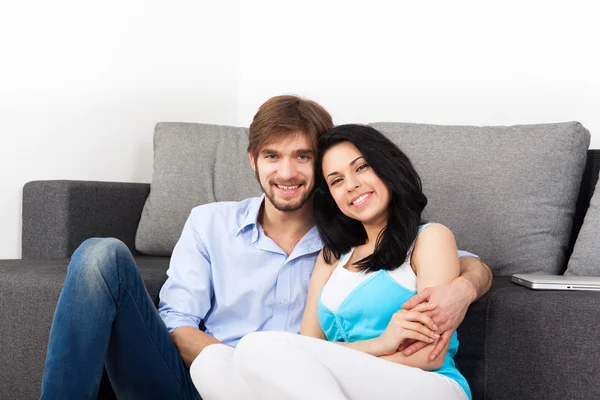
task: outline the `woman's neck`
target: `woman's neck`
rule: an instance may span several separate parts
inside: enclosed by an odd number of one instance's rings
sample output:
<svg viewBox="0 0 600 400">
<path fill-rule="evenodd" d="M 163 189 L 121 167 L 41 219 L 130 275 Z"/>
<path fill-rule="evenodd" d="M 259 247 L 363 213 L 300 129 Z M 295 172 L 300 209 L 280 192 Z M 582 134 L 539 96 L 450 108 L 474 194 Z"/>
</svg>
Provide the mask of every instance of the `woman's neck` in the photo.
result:
<svg viewBox="0 0 600 400">
<path fill-rule="evenodd" d="M 386 228 L 387 224 L 387 217 L 386 219 L 377 223 L 369 224 L 362 224 L 367 234 L 367 240 L 365 244 L 371 247 L 373 252 L 375 247 L 377 240 L 381 233 Z"/>
</svg>

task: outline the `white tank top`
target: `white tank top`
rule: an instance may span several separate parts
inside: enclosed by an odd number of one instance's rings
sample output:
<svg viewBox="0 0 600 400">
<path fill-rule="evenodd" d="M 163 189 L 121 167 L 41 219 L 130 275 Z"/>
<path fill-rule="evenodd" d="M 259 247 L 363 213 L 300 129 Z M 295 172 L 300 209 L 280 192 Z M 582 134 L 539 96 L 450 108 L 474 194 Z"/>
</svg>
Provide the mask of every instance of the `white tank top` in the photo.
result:
<svg viewBox="0 0 600 400">
<path fill-rule="evenodd" d="M 321 295 L 321 302 L 330 310 L 335 313 L 346 298 L 355 288 L 376 272 L 371 272 L 365 273 L 360 271 L 356 272 L 350 271 L 344 267 L 348 262 L 353 253 L 356 248 L 352 248 L 349 252 L 343 255 L 340 259 L 328 281 L 323 288 Z M 410 264 L 410 258 L 412 254 L 412 246 L 410 247 L 406 261 L 399 267 L 391 271 L 385 271 L 398 283 L 402 286 L 411 291 L 417 292 L 417 278 Z"/>
</svg>

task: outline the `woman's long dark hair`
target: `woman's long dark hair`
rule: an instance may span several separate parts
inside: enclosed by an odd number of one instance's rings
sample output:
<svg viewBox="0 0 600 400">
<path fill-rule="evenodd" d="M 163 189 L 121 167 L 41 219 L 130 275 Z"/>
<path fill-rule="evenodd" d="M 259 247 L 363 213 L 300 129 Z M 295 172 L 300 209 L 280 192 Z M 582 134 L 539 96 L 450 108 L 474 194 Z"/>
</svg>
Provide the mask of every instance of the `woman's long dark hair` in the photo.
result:
<svg viewBox="0 0 600 400">
<path fill-rule="evenodd" d="M 373 254 L 356 262 L 355 265 L 363 271 L 370 272 L 381 270 L 393 270 L 405 262 L 409 250 L 416 237 L 421 220 L 421 214 L 427 203 L 427 199 L 422 190 L 421 180 L 410 160 L 394 143 L 377 130 L 368 126 L 353 124 L 348 124 L 335 127 L 319 138 L 318 157 L 316 167 L 316 188 L 314 196 L 314 215 L 317 227 L 324 244 L 324 259 L 331 264 L 332 256 L 338 259 L 352 248 L 366 243 L 368 237 L 363 225 L 360 221 L 348 217 L 342 213 L 331 195 L 322 170 L 323 155 L 333 146 L 342 142 L 349 142 L 356 146 L 372 169 L 390 190 L 389 216 L 387 225 L 377 238 Z"/>
</svg>

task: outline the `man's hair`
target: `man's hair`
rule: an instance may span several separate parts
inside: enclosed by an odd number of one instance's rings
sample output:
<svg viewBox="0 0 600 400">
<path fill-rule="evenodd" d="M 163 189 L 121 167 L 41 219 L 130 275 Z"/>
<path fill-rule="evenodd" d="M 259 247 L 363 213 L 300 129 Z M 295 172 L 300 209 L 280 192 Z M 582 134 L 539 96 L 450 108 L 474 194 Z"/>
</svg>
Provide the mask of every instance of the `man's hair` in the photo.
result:
<svg viewBox="0 0 600 400">
<path fill-rule="evenodd" d="M 266 101 L 258 110 L 249 128 L 249 140 L 248 151 L 256 158 L 267 142 L 294 133 L 302 132 L 308 136 L 316 157 L 319 137 L 328 131 L 333 127 L 332 117 L 322 106 L 315 102 L 291 95 L 283 95 L 274 97 Z"/>
<path fill-rule="evenodd" d="M 351 218 L 342 213 L 332 196 L 322 170 L 322 160 L 327 150 L 340 142 L 349 142 L 358 148 L 367 163 L 390 191 L 389 215 L 387 225 L 378 237 L 373 254 L 355 263 L 362 271 L 392 270 L 403 264 L 416 237 L 421 220 L 421 214 L 427 203 L 427 197 L 423 194 L 421 180 L 410 160 L 394 143 L 374 128 L 361 125 L 349 124 L 335 127 L 320 138 L 316 168 L 316 186 L 313 211 L 317 228 L 324 243 L 323 254 L 326 261 L 331 264 L 332 256 L 338 259 L 352 248 L 364 244 L 368 238 L 363 224 L 359 221 Z"/>
</svg>

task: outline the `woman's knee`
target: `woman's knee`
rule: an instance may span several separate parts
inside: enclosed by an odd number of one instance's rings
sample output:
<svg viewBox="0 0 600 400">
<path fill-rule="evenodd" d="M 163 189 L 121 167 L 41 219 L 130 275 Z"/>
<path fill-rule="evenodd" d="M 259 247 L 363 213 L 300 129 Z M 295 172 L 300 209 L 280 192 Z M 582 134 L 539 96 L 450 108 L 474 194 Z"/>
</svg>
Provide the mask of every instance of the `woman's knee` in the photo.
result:
<svg viewBox="0 0 600 400">
<path fill-rule="evenodd" d="M 218 380 L 223 376 L 231 374 L 234 349 L 229 346 L 222 344 L 215 344 L 205 347 L 192 363 L 190 367 L 190 374 L 196 388 L 200 389 L 202 388 L 207 389 L 209 385 Z"/>
<path fill-rule="evenodd" d="M 253 369 L 259 364 L 265 362 L 270 362 L 281 357 L 285 357 L 291 351 L 296 350 L 300 347 L 296 341 L 296 335 L 287 332 L 266 331 L 262 332 L 252 332 L 245 335 L 238 344 L 235 351 L 234 362 L 235 366 L 240 369 Z"/>
<path fill-rule="evenodd" d="M 251 332 L 245 335 L 239 342 L 236 348 L 236 352 L 239 351 L 243 352 L 254 351 L 257 349 L 261 349 L 270 348 L 275 343 L 288 342 L 291 340 L 292 334 L 286 332 L 268 331 L 264 331 L 260 332 Z"/>
</svg>

